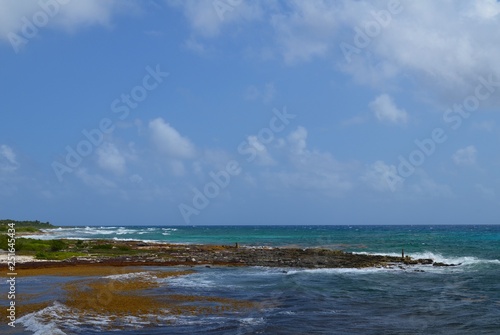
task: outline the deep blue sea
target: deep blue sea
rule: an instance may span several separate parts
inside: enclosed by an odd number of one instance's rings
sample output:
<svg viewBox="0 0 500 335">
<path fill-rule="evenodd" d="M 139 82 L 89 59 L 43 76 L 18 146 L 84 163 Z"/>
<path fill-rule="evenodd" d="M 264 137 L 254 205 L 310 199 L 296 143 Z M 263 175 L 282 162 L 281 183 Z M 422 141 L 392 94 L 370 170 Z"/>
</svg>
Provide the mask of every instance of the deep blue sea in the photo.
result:
<svg viewBox="0 0 500 335">
<path fill-rule="evenodd" d="M 436 267 L 424 265 L 402 269 L 305 269 L 250 267 L 194 267 L 194 274 L 162 279 L 159 291 L 168 290 L 181 294 L 235 298 L 261 303 L 262 308 L 247 311 L 197 316 L 190 315 L 168 316 L 168 311 L 160 319 L 142 315 L 132 315 L 122 320 L 116 329 L 109 325 L 110 316 L 73 319 L 76 314 L 58 301 L 58 285 L 76 278 L 51 276 L 18 278 L 17 288 L 30 293 L 42 292 L 55 300 L 51 306 L 19 318 L 16 329 L 0 325 L 1 334 L 274 334 L 500 334 L 500 226 L 479 225 L 474 226 L 266 226 L 90 227 L 62 228 L 52 230 L 42 238 L 111 239 L 157 241 L 173 243 L 218 244 L 249 246 L 323 247 L 359 253 L 401 255 L 401 249 L 414 258 L 432 258 L 440 262 L 461 264 L 455 267 Z M 174 271 L 183 267 L 159 268 L 143 267 L 144 275 L 153 270 Z M 5 283 L 0 288 L 4 292 L 7 288 Z"/>
</svg>

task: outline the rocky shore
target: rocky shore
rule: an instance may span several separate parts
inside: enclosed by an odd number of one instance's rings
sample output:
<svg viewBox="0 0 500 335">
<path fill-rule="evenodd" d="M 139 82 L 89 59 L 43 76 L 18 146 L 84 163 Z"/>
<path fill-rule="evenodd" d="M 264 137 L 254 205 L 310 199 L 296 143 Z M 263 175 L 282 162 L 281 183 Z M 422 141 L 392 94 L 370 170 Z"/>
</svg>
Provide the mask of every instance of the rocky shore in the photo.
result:
<svg viewBox="0 0 500 335">
<path fill-rule="evenodd" d="M 406 267 L 419 264 L 424 264 L 438 266 L 453 266 L 454 264 L 437 263 L 430 259 L 414 259 L 410 257 L 396 257 L 377 255 L 356 254 L 335 250 L 315 248 L 294 248 L 246 247 L 219 245 L 181 245 L 139 242 L 105 241 L 111 254 L 94 254 L 90 248 L 85 256 L 72 257 L 62 261 L 47 261 L 43 262 L 31 261 L 17 264 L 17 268 L 23 269 L 84 265 L 94 265 L 126 266 L 139 265 L 144 266 L 148 265 L 163 266 L 185 265 L 192 266 L 198 265 L 215 266 L 255 266 L 309 268 L 356 268 L 379 267 Z M 124 253 L 112 254 L 113 250 L 124 250 L 128 251 Z M 93 241 L 94 245 L 104 242 Z"/>
</svg>

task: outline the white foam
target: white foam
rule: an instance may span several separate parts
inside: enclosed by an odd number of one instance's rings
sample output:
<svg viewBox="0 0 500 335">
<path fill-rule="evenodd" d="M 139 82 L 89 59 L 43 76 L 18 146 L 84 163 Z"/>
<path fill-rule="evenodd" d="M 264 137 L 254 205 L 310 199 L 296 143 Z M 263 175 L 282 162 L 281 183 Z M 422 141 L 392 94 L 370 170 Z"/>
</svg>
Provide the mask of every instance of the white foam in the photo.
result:
<svg viewBox="0 0 500 335">
<path fill-rule="evenodd" d="M 168 277 L 159 281 L 166 283 L 171 286 L 181 287 L 208 288 L 220 286 L 221 285 L 215 282 L 215 281 L 204 278 L 194 275 L 186 275 L 184 276 Z"/>
<path fill-rule="evenodd" d="M 265 323 L 265 321 L 263 317 L 251 318 L 253 317 L 246 317 L 248 318 L 243 318 L 239 319 L 240 323 L 244 324 L 245 325 L 252 325 L 250 326 L 260 325 Z"/>
<path fill-rule="evenodd" d="M 382 272 L 389 272 L 400 271 L 400 268 L 384 267 L 372 267 L 368 268 L 329 268 L 307 269 L 292 269 L 287 271 L 285 275 L 292 275 L 305 273 L 314 274 L 351 274 L 349 273 L 356 274 L 368 274 Z"/>
<path fill-rule="evenodd" d="M 479 264 L 500 264 L 500 260 L 494 259 L 495 260 L 481 259 L 476 257 L 470 256 L 445 256 L 441 254 L 428 251 L 417 253 L 409 253 L 405 255 L 409 256 L 414 259 L 431 259 L 435 262 L 458 265 L 463 266 L 469 266 Z M 400 257 L 402 254 L 392 253 L 374 253 L 362 252 L 358 252 L 355 254 L 374 255 L 380 255 L 385 256 Z"/>
<path fill-rule="evenodd" d="M 152 276 L 150 272 L 131 272 L 133 273 L 129 273 L 121 274 L 104 276 L 103 278 L 107 279 L 118 280 L 128 280 L 138 278 L 146 278 L 151 279 L 156 277 Z"/>
<path fill-rule="evenodd" d="M 55 322 L 51 321 L 45 323 L 43 320 L 45 320 L 44 316 L 48 315 L 52 317 L 67 313 L 69 309 L 64 305 L 54 301 L 54 304 L 39 311 L 28 314 L 18 319 L 18 322 L 22 324 L 27 330 L 34 332 L 34 335 L 44 335 L 48 334 L 55 335 L 67 335 L 62 330 L 58 328 Z"/>
</svg>

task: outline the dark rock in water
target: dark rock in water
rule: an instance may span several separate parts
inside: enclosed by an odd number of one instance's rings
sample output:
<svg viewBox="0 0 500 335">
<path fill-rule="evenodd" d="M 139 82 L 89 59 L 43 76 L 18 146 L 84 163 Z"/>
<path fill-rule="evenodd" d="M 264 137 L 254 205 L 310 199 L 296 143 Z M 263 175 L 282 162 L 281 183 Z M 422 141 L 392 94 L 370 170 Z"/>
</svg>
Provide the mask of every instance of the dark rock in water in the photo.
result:
<svg viewBox="0 0 500 335">
<path fill-rule="evenodd" d="M 434 261 L 433 266 L 440 267 L 444 267 L 448 266 L 447 264 L 439 262 L 435 262 Z"/>
<path fill-rule="evenodd" d="M 408 259 L 404 259 L 404 264 L 409 265 L 414 265 L 419 264 L 418 260 L 409 259 L 408 257 Z"/>
<path fill-rule="evenodd" d="M 431 259 L 418 259 L 418 263 L 420 264 L 427 265 L 433 264 L 434 261 Z"/>
<path fill-rule="evenodd" d="M 440 262 L 435 262 L 434 261 L 433 266 L 442 267 L 446 267 L 457 266 L 461 264 L 462 263 L 458 264 L 448 264 Z"/>
</svg>

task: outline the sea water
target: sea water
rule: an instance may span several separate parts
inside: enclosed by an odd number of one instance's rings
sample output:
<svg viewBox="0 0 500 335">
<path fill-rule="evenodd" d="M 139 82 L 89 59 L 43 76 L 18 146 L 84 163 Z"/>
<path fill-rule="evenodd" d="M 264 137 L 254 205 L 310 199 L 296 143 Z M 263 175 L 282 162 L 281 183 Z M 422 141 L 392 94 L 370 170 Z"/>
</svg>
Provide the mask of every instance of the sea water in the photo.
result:
<svg viewBox="0 0 500 335">
<path fill-rule="evenodd" d="M 151 323 L 142 316 L 129 316 L 113 329 L 109 328 L 109 316 L 93 317 L 87 320 L 73 319 L 68 307 L 58 301 L 60 292 L 57 288 L 65 282 L 76 278 L 51 276 L 18 278 L 17 287 L 30 293 L 39 293 L 54 300 L 54 304 L 19 318 L 15 330 L 2 323 L 0 330 L 2 334 L 244 334 L 500 334 L 500 226 L 239 226 L 167 227 L 163 226 L 111 227 L 76 227 L 55 229 L 35 238 L 56 238 L 134 240 L 142 240 L 151 242 L 221 244 L 246 246 L 293 247 L 322 247 L 358 253 L 400 255 L 402 249 L 413 258 L 432 258 L 436 261 L 458 265 L 453 267 L 435 267 L 428 265 L 404 268 L 330 269 L 269 268 L 265 267 L 194 267 L 192 274 L 159 279 L 158 293 L 168 290 L 177 294 L 224 297 L 261 303 L 261 308 L 240 312 L 210 315 L 165 315 Z M 183 268 L 144 267 L 141 271 L 170 271 Z"/>
</svg>

